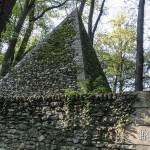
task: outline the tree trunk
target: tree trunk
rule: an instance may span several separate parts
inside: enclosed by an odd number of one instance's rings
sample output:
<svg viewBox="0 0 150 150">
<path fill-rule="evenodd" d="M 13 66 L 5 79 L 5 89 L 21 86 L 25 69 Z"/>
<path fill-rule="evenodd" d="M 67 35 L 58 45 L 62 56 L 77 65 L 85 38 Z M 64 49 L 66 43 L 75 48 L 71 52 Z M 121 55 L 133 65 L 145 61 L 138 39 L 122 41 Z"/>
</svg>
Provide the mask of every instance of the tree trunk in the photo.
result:
<svg viewBox="0 0 150 150">
<path fill-rule="evenodd" d="M 122 76 L 123 72 L 123 62 L 121 62 L 120 67 L 119 81 L 119 93 L 122 93 L 123 91 L 124 82 L 123 81 L 123 74 Z"/>
<path fill-rule="evenodd" d="M 12 13 L 12 10 L 16 2 L 16 0 L 1 0 L 0 3 L 0 40 L 1 38 L 1 33 L 5 30 L 6 26 L 6 24 L 8 21 Z"/>
<path fill-rule="evenodd" d="M 94 26 L 92 33 L 92 42 L 94 37 L 99 21 L 100 23 L 100 20 L 103 14 L 104 9 L 104 5 L 106 0 L 103 0 L 101 6 L 99 13 L 99 14 L 95 23 Z"/>
<path fill-rule="evenodd" d="M 93 20 L 94 10 L 95 4 L 95 0 L 91 0 L 90 6 L 90 10 L 88 20 L 88 33 L 90 40 L 91 38 L 92 45 L 93 43 L 94 37 L 96 30 L 98 26 L 98 22 L 99 23 L 101 18 L 103 14 L 104 6 L 106 0 L 103 0 L 101 6 L 100 11 L 99 9 L 99 14 L 94 25 L 93 24 Z"/>
<path fill-rule="evenodd" d="M 86 0 L 81 0 L 81 2 L 79 10 L 80 15 L 82 16 L 83 12 L 85 6 Z"/>
<path fill-rule="evenodd" d="M 116 74 L 114 83 L 113 88 L 113 93 L 116 93 L 117 87 L 117 85 L 118 79 Z"/>
<path fill-rule="evenodd" d="M 144 57 L 143 42 L 144 26 L 144 10 L 145 0 L 140 0 L 139 3 L 138 13 L 137 28 L 137 46 L 136 61 L 136 66 L 135 77 L 136 75 L 135 80 L 135 90 L 138 91 L 142 91 L 143 89 L 143 69 Z"/>
<path fill-rule="evenodd" d="M 90 10 L 88 20 L 88 33 L 89 37 L 91 40 L 92 42 L 92 35 L 93 21 L 93 16 L 94 12 L 95 0 L 91 0 L 90 6 Z"/>
<path fill-rule="evenodd" d="M 14 65 L 20 61 L 23 57 L 28 43 L 30 37 L 33 30 L 34 25 L 35 21 L 33 20 L 34 16 L 34 9 L 33 7 L 32 11 L 29 16 L 29 23 L 27 28 L 23 39 L 20 47 L 16 56 L 14 63 Z"/>
<path fill-rule="evenodd" d="M 30 0 L 26 0 L 22 13 L 19 19 L 15 28 L 14 27 L 14 32 L 11 39 L 9 41 L 9 45 L 4 57 L 4 59 L 2 63 L 1 76 L 4 76 L 9 70 L 12 64 L 14 59 L 15 49 L 15 48 L 19 35 L 20 32 L 26 18 L 28 14 L 32 8 L 34 4 L 33 2 L 34 0 L 30 2 Z"/>
</svg>

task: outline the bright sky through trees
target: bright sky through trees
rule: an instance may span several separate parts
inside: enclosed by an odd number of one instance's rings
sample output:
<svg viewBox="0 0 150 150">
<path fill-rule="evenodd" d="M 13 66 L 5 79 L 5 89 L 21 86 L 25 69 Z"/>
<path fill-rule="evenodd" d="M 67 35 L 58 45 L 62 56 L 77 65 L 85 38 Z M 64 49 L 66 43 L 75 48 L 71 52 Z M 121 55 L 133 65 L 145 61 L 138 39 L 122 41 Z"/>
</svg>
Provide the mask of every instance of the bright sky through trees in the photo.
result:
<svg viewBox="0 0 150 150">
<path fill-rule="evenodd" d="M 102 18 L 102 20 L 99 24 L 97 32 L 98 31 L 108 32 L 111 31 L 111 23 L 110 21 L 116 17 L 120 12 L 124 13 L 128 15 L 130 14 L 133 19 L 137 19 L 137 11 L 138 1 L 134 0 L 131 1 L 133 2 L 126 0 L 107 0 L 105 5 L 106 7 L 105 14 Z M 150 48 L 150 42 L 148 42 L 150 38 L 150 16 L 149 12 L 150 8 L 150 1 L 146 1 L 145 10 L 145 38 L 144 46 L 146 50 L 149 46 Z M 50 20 L 48 22 L 53 25 L 53 28 L 59 24 L 66 16 L 66 14 L 69 14 L 73 9 L 72 7 L 70 10 L 71 11 L 63 11 L 65 10 L 59 11 L 59 19 L 54 17 L 53 20 L 51 17 Z M 39 37 L 40 30 L 35 30 L 34 32 L 36 36 L 38 35 Z M 87 13 L 89 10 L 90 9 L 86 9 L 84 13 Z M 76 8 L 76 5 L 74 5 L 74 9 Z M 3 48 L 5 49 L 7 46 L 7 45 Z M 97 13 L 98 15 L 98 12 Z M 96 13 L 95 14 L 96 16 Z"/>
<path fill-rule="evenodd" d="M 126 15 L 130 15 L 130 17 L 134 17 L 133 18 L 136 22 L 137 17 L 137 13 L 138 1 L 134 0 L 130 1 L 126 0 L 107 0 L 105 5 L 106 7 L 105 14 L 102 18 L 102 20 L 98 27 L 98 30 L 101 31 L 109 32 L 111 29 L 111 25 L 110 21 L 115 18 L 120 13 L 125 13 Z M 150 48 L 150 42 L 147 42 L 150 37 L 150 13 L 149 15 L 150 7 L 150 1 L 146 1 L 145 10 L 145 43 L 144 43 L 146 50 L 149 46 Z M 51 20 L 53 21 L 55 26 L 57 25 L 64 19 L 65 13 L 61 13 L 60 18 L 59 20 L 54 18 L 54 19 Z M 86 13 L 90 10 L 88 9 L 90 8 L 86 9 L 84 13 Z M 69 10 L 68 13 L 70 13 Z M 63 16 L 61 15 L 64 14 Z M 97 13 L 98 15 L 98 12 Z"/>
</svg>

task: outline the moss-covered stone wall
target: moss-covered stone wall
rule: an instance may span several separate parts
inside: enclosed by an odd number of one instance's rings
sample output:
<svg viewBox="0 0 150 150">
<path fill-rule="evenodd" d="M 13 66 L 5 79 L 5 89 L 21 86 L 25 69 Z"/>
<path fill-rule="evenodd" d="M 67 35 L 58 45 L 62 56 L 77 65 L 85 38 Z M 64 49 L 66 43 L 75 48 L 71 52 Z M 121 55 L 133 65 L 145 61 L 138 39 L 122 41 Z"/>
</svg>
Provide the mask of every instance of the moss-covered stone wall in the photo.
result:
<svg viewBox="0 0 150 150">
<path fill-rule="evenodd" d="M 94 95 L 88 94 L 83 94 L 81 95 L 73 95 L 71 96 L 59 95 L 43 97 L 0 97 L 0 148 L 4 148 L 4 150 L 69 150 L 83 150 L 114 149 L 118 149 L 123 141 L 121 140 L 119 132 L 126 125 L 130 123 L 130 114 L 134 113 L 133 105 L 135 101 L 135 95 L 127 95 L 99 94 Z"/>
</svg>

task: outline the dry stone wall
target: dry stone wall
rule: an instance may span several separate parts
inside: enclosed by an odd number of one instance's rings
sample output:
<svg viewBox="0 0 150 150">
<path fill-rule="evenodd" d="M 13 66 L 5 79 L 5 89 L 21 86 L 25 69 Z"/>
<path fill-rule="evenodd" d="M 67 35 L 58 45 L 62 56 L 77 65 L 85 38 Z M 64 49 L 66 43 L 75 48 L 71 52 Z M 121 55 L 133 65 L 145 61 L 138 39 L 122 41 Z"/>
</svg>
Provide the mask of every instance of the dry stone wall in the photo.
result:
<svg viewBox="0 0 150 150">
<path fill-rule="evenodd" d="M 59 95 L 43 97 L 0 97 L 0 149 L 7 150 L 78 150 L 92 150 L 131 149 L 138 149 L 142 150 L 141 145 L 145 148 L 150 148 L 146 145 L 149 145 L 149 137 L 147 131 L 149 132 L 149 127 L 145 120 L 140 115 L 140 121 L 138 120 L 139 124 L 142 119 L 144 123 L 146 123 L 147 127 L 138 127 L 134 124 L 136 117 L 131 115 L 136 115 L 142 111 L 141 114 L 149 112 L 149 110 L 141 109 L 141 104 L 145 98 L 149 105 L 149 101 L 150 95 L 148 91 L 147 93 L 133 94 L 115 95 L 111 94 L 97 94 L 93 95 L 89 94 L 75 95 L 69 96 Z M 135 103 L 140 95 L 142 95 L 141 102 Z M 128 130 L 132 127 L 137 127 L 139 131 Z M 139 134 L 137 133 L 140 132 L 142 136 L 140 137 L 135 137 Z M 140 103 L 139 111 L 136 111 L 137 107 Z M 123 128 L 126 128 L 126 132 L 124 132 Z M 134 133 L 134 140 L 132 135 Z M 145 105 L 145 102 L 142 104 Z M 149 117 L 149 114 L 146 115 Z M 126 125 L 130 124 L 130 126 Z M 145 132 L 145 134 L 141 132 Z"/>
<path fill-rule="evenodd" d="M 3 150 L 132 150 L 150 150 L 150 92 L 139 92 L 137 93 L 128 93 L 119 95 L 107 94 L 88 94 L 72 95 L 68 96 L 64 95 L 54 95 L 42 97 L 8 97 L 0 96 L 0 149 Z"/>
</svg>

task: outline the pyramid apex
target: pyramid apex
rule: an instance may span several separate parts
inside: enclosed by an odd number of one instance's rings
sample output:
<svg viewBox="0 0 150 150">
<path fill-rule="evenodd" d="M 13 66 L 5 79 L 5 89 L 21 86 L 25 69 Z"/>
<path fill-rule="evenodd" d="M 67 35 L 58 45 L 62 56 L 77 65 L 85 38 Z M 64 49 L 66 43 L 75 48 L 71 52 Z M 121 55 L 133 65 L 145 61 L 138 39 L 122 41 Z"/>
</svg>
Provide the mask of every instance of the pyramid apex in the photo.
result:
<svg viewBox="0 0 150 150">
<path fill-rule="evenodd" d="M 49 34 L 48 34 L 46 38 L 25 56 L 21 62 L 16 66 L 4 77 L 0 83 L 0 95 L 19 96 L 45 95 L 52 93 L 64 93 L 66 89 L 75 89 L 75 90 L 80 88 L 80 81 L 87 81 L 92 82 L 96 80 L 100 76 L 103 82 L 107 85 L 107 82 L 96 55 L 81 20 L 78 16 L 78 11 L 76 8 L 64 21 Z"/>
</svg>

